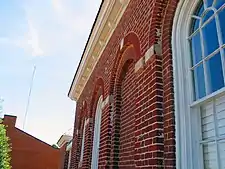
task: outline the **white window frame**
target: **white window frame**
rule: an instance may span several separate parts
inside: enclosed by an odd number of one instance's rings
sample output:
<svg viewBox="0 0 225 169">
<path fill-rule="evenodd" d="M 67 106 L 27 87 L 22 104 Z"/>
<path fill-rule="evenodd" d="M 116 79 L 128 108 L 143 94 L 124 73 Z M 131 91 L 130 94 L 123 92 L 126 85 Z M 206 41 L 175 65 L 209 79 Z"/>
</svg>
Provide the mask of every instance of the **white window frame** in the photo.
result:
<svg viewBox="0 0 225 169">
<path fill-rule="evenodd" d="M 83 127 L 82 140 L 81 150 L 81 154 L 80 159 L 79 166 L 82 166 L 83 161 L 84 151 L 85 137 L 86 128 L 87 122 L 89 120 L 85 119 Z"/>
<path fill-rule="evenodd" d="M 69 150 L 69 154 L 68 167 L 67 169 L 70 169 L 71 159 L 72 152 L 73 151 Z"/>
<path fill-rule="evenodd" d="M 103 100 L 103 96 L 101 95 L 98 100 L 95 113 L 95 124 L 94 129 L 93 133 L 94 131 L 93 143 L 92 152 L 91 169 L 98 169 L 99 150 L 100 146 L 100 141 L 101 125 L 102 110 Z M 96 131 L 99 135 L 99 137 L 96 137 L 95 135 Z"/>
<path fill-rule="evenodd" d="M 197 116 L 200 116 L 199 109 L 194 107 L 200 103 L 204 103 L 210 100 L 214 99 L 214 97 L 220 95 L 221 93 L 225 93 L 225 89 L 223 88 L 211 94 L 207 95 L 203 99 L 198 100 L 193 103 L 194 93 L 189 91 L 193 91 L 193 80 L 192 75 L 190 70 L 192 62 L 191 61 L 190 42 L 189 44 L 188 38 L 190 35 L 190 27 L 192 24 L 192 16 L 199 4 L 200 0 L 180 0 L 177 7 L 173 23 L 172 40 L 173 61 L 174 83 L 175 105 L 176 145 L 176 168 L 181 169 L 203 169 L 203 158 L 202 151 L 199 147 L 198 142 L 200 137 L 201 129 L 199 125 L 200 123 L 200 118 Z"/>
</svg>

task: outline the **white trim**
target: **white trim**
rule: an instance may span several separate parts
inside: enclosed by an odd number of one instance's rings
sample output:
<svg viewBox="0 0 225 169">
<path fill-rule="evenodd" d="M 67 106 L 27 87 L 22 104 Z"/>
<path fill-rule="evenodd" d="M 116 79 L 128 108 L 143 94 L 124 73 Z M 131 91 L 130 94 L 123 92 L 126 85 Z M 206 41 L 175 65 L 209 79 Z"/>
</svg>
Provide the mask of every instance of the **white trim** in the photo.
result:
<svg viewBox="0 0 225 169">
<path fill-rule="evenodd" d="M 68 146 L 67 144 L 66 151 L 70 151 L 72 148 L 72 140 L 69 144 Z"/>
<path fill-rule="evenodd" d="M 113 100 L 113 95 L 108 95 L 102 103 L 102 109 L 108 104 L 110 104 Z"/>
<path fill-rule="evenodd" d="M 85 148 L 84 150 L 85 146 L 84 148 L 85 144 L 85 140 L 86 126 L 89 120 L 87 119 L 85 119 L 83 127 L 82 138 L 81 150 L 81 154 L 79 163 L 82 165 L 83 161 L 84 153 Z"/>
<path fill-rule="evenodd" d="M 58 146 L 61 147 L 66 143 L 70 141 L 73 137 L 69 135 L 68 135 L 65 134 L 61 136 L 57 143 Z"/>
<path fill-rule="evenodd" d="M 98 100 L 97 105 L 95 112 L 95 116 L 94 131 L 93 143 L 92 152 L 91 165 L 91 169 L 98 169 L 99 150 L 100 146 L 100 140 L 101 126 L 102 110 L 103 96 L 101 95 Z"/>
<path fill-rule="evenodd" d="M 85 127 L 88 123 L 89 125 L 90 119 L 91 118 L 87 118 L 85 121 L 85 125 L 84 123 Z"/>
<path fill-rule="evenodd" d="M 191 48 L 187 37 L 189 37 L 191 22 L 191 18 L 193 13 L 200 1 L 201 0 L 181 0 L 178 5 L 175 15 L 174 19 L 172 37 L 173 61 L 174 83 L 175 102 L 176 138 L 176 168 L 181 169 L 198 169 L 203 168 L 203 155 L 202 146 L 199 146 L 199 141 L 203 140 L 202 139 L 201 135 L 201 131 L 200 111 L 200 107 L 204 104 L 208 105 L 209 101 L 214 102 L 216 96 L 224 95 L 225 89 L 223 88 L 211 94 L 210 94 L 209 90 L 209 86 L 205 82 L 206 88 L 206 95 L 205 97 L 194 102 L 192 81 L 191 68 L 191 61 L 190 50 Z M 202 47 L 203 56 L 205 56 L 204 51 L 204 43 L 201 35 L 201 49 Z M 222 42 L 220 38 L 220 53 L 222 49 Z M 206 77 L 205 81 L 208 82 L 206 74 L 208 73 L 204 72 Z M 213 107 L 213 111 L 215 111 L 215 107 Z M 203 60 L 203 66 L 204 64 L 204 58 Z M 201 33 L 201 28 L 200 30 L 200 35 Z"/>
<path fill-rule="evenodd" d="M 162 49 L 160 44 L 153 44 L 146 52 L 144 57 L 145 57 L 144 61 L 145 59 L 145 63 L 155 54 L 159 55 L 160 57 L 162 53 Z"/>
<path fill-rule="evenodd" d="M 189 30 L 191 23 L 191 17 L 190 17 L 199 1 L 197 0 L 190 0 L 188 1 L 184 0 L 180 0 L 175 14 L 173 26 L 172 37 L 173 62 L 174 82 L 175 107 L 176 133 L 176 168 L 181 169 L 193 169 L 196 167 L 193 163 L 192 158 L 193 153 L 192 148 L 191 130 L 192 125 L 190 123 L 191 119 L 190 114 L 190 109 L 189 104 L 190 106 L 193 96 L 193 94 L 189 91 L 192 91 L 192 86 L 190 76 L 189 66 L 191 62 L 190 59 L 190 54 L 188 40 L 185 38 L 188 37 Z"/>
<path fill-rule="evenodd" d="M 86 84 L 96 65 L 106 46 L 112 35 L 124 12 L 130 1 L 131 0 L 116 1 L 118 0 L 104 0 L 98 17 L 95 25 L 87 45 L 87 47 L 82 58 L 80 66 L 78 68 L 77 73 L 71 86 L 71 90 L 69 92 L 69 98 L 73 100 L 78 100 Z"/>
<path fill-rule="evenodd" d="M 68 168 L 66 169 L 70 169 L 71 160 L 72 152 L 73 151 L 69 150 L 69 155 L 68 164 Z"/>
<path fill-rule="evenodd" d="M 135 67 L 135 72 L 136 72 L 140 69 L 144 67 L 144 61 L 145 63 L 144 57 L 142 57 L 136 62 Z"/>
<path fill-rule="evenodd" d="M 123 48 L 124 44 L 124 38 L 123 38 L 120 43 L 120 50 Z"/>
</svg>

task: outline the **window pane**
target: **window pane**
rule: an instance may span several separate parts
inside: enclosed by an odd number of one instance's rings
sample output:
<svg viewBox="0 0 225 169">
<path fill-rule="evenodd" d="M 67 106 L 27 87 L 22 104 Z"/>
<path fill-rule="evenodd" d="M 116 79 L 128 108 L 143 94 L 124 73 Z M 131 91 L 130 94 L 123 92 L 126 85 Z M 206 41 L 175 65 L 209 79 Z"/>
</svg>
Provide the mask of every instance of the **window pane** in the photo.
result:
<svg viewBox="0 0 225 169">
<path fill-rule="evenodd" d="M 193 24 L 192 22 L 193 28 L 191 32 L 192 34 L 194 32 L 199 28 L 200 24 L 200 19 L 193 19 Z M 201 6 L 199 7 L 194 15 L 199 16 L 201 16 L 204 10 L 203 5 L 199 5 Z"/>
<path fill-rule="evenodd" d="M 216 55 L 211 58 L 207 61 L 206 62 L 207 66 L 207 70 L 209 83 L 209 88 L 211 93 L 216 91 L 222 88 L 223 86 L 224 88 L 224 83 L 223 76 L 221 60 L 220 53 L 217 53 Z"/>
<path fill-rule="evenodd" d="M 195 99 L 199 99 L 205 96 L 206 94 L 205 88 L 204 73 L 203 65 L 201 63 L 201 65 L 194 69 L 194 75 L 195 91 Z"/>
<path fill-rule="evenodd" d="M 210 144 L 203 145 L 203 150 L 204 164 L 204 168 L 209 169 L 217 169 L 217 158 L 216 145 L 212 143 L 208 143 Z"/>
<path fill-rule="evenodd" d="M 216 0 L 215 8 L 216 7 L 218 9 L 225 3 L 224 0 Z"/>
<path fill-rule="evenodd" d="M 219 17 L 221 29 L 223 40 L 223 44 L 225 44 L 225 22 L 224 24 L 225 16 L 225 8 L 219 13 Z"/>
<path fill-rule="evenodd" d="M 200 33 L 197 33 L 196 35 L 192 37 L 191 43 L 192 49 L 192 64 L 194 65 L 198 63 L 198 62 L 202 60 L 202 56 L 201 45 L 200 37 Z"/>
<path fill-rule="evenodd" d="M 214 0 L 207 0 L 207 7 L 211 7 L 213 3 Z"/>
<path fill-rule="evenodd" d="M 210 17 L 214 15 L 214 12 L 211 10 L 207 12 L 203 18 L 203 23 L 209 19 Z"/>
<path fill-rule="evenodd" d="M 199 19 L 193 19 L 193 27 L 191 31 L 191 33 L 195 32 L 199 27 L 200 21 Z"/>
<path fill-rule="evenodd" d="M 202 2 L 201 5 L 200 4 L 198 10 L 196 10 L 196 14 L 197 16 L 201 16 L 204 10 L 204 6 Z"/>
<path fill-rule="evenodd" d="M 202 30 L 203 32 L 204 46 L 205 56 L 209 55 L 211 53 L 217 49 L 219 48 L 219 46 L 217 32 L 216 26 L 215 19 L 214 19 L 208 23 Z"/>
<path fill-rule="evenodd" d="M 221 143 L 219 145 L 220 161 L 219 159 L 220 162 L 220 165 L 222 169 L 224 169 L 225 167 L 225 142 Z"/>
</svg>

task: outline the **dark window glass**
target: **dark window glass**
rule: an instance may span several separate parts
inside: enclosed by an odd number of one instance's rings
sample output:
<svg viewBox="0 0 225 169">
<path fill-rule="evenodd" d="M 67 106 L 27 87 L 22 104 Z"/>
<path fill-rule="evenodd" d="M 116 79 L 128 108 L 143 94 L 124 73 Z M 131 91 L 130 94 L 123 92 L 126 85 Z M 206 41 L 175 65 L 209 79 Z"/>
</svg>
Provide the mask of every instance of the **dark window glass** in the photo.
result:
<svg viewBox="0 0 225 169">
<path fill-rule="evenodd" d="M 201 17 L 204 10 L 204 6 L 202 2 L 199 6 L 199 8 L 196 13 L 196 15 Z"/>
<path fill-rule="evenodd" d="M 219 17 L 221 29 L 223 41 L 223 44 L 225 44 L 225 8 L 219 13 Z"/>
<path fill-rule="evenodd" d="M 207 0 L 207 7 L 211 7 L 213 3 L 214 0 Z"/>
<path fill-rule="evenodd" d="M 206 62 L 207 68 L 207 72 L 208 76 L 210 93 L 214 92 L 222 88 L 223 86 L 224 88 L 223 75 L 222 66 L 221 62 L 221 58 L 220 53 L 217 53 L 216 55 L 211 58 L 207 61 Z"/>
<path fill-rule="evenodd" d="M 224 3 L 224 0 L 207 0 L 207 7 L 209 7 L 213 6 L 213 2 L 215 1 L 214 8 L 215 6 L 218 10 Z"/>
<path fill-rule="evenodd" d="M 213 19 L 213 20 L 209 22 L 206 26 L 202 28 L 204 42 L 204 46 L 205 56 L 206 56 L 213 52 L 214 51 L 219 48 L 219 44 L 218 39 L 216 26 L 215 19 Z"/>
<path fill-rule="evenodd" d="M 218 35 L 222 35 L 223 43 L 225 45 L 225 8 L 217 13 L 218 15 L 221 31 L 222 32 L 217 32 L 216 17 L 214 11 L 210 10 L 204 13 L 204 7 L 203 2 L 195 14 L 196 15 L 202 17 L 202 25 L 201 25 L 198 19 L 193 19 L 192 33 L 196 31 L 200 26 L 205 26 L 201 27 L 202 37 L 200 35 L 200 31 L 195 34 L 192 38 L 190 42 L 192 51 L 192 66 L 193 66 L 202 61 L 203 53 L 201 49 L 201 37 L 204 44 L 204 56 L 206 57 L 211 54 L 216 50 L 220 48 L 218 39 Z M 192 70 L 193 76 L 194 86 L 195 100 L 199 99 L 206 96 L 206 83 L 209 88 L 209 93 L 212 93 L 224 87 L 224 81 L 222 65 L 221 58 L 221 54 L 219 50 L 215 55 L 211 56 L 209 59 L 205 60 L 206 65 L 207 81 L 205 83 L 205 77 L 203 63 L 194 68 L 193 72 Z M 217 1 L 210 0 L 206 0 L 207 7 L 214 7 L 219 8 L 225 4 L 225 0 L 215 0 Z M 225 48 L 224 51 L 225 53 Z"/>
<path fill-rule="evenodd" d="M 192 53 L 192 57 L 193 55 L 192 60 L 192 64 L 194 65 L 198 63 L 198 62 L 202 60 L 201 44 L 200 38 L 200 34 L 199 32 L 194 36 L 193 36 L 191 41 Z"/>
<path fill-rule="evenodd" d="M 193 19 L 193 20 L 192 26 L 193 24 L 192 34 L 194 32 L 199 28 L 200 24 L 200 19 Z M 197 16 L 201 16 L 204 10 L 203 5 L 200 5 L 200 6 L 197 10 L 195 14 Z"/>
<path fill-rule="evenodd" d="M 203 23 L 202 24 L 207 21 L 210 17 L 214 15 L 214 12 L 211 10 L 207 12 L 204 16 L 202 21 Z"/>
<path fill-rule="evenodd" d="M 225 4 L 225 1 L 223 0 L 216 0 L 215 7 L 218 9 L 223 5 Z"/>
<path fill-rule="evenodd" d="M 202 98 L 202 97 L 206 96 L 205 84 L 204 77 L 204 73 L 203 64 L 200 65 L 194 69 L 194 77 L 195 93 L 195 100 L 198 99 Z"/>
<path fill-rule="evenodd" d="M 199 27 L 200 21 L 199 19 L 193 19 L 194 21 L 193 22 L 193 26 L 192 33 L 196 31 Z"/>
</svg>

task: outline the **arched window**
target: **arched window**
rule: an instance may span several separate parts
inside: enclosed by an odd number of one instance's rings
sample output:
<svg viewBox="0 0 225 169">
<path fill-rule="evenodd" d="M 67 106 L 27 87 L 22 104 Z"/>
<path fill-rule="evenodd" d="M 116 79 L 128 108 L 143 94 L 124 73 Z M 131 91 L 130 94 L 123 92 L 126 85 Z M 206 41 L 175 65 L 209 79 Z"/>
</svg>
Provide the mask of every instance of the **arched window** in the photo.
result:
<svg viewBox="0 0 225 169">
<path fill-rule="evenodd" d="M 87 119 L 85 119 L 83 126 L 82 139 L 81 150 L 81 154 L 80 159 L 79 166 L 82 166 L 83 161 L 84 151 L 85 137 L 86 127 L 87 123 Z"/>
<path fill-rule="evenodd" d="M 224 52 L 225 45 L 225 25 L 224 21 L 225 17 L 225 11 L 223 6 L 224 2 L 223 0 L 208 0 L 208 2 L 201 2 L 196 11 L 192 16 L 193 19 L 191 32 L 189 37 L 191 45 L 192 57 L 192 64 L 191 69 L 193 73 L 194 79 L 194 99 L 197 100 L 220 89 L 224 87 L 225 65 L 225 50 Z"/>
<path fill-rule="evenodd" d="M 91 169 L 98 169 L 98 161 L 99 155 L 100 139 L 100 130 L 101 124 L 102 108 L 102 100 L 103 102 L 102 96 L 100 96 L 97 103 L 97 106 L 95 114 L 94 129 L 93 147 L 92 150 L 92 158 Z"/>
<path fill-rule="evenodd" d="M 225 0 L 192 0 L 194 1 L 181 0 L 178 6 L 174 20 L 172 44 L 173 46 L 173 58 L 175 82 L 175 104 L 176 126 L 177 162 L 177 168 L 196 169 L 220 169 L 225 168 L 225 82 Z"/>
</svg>

